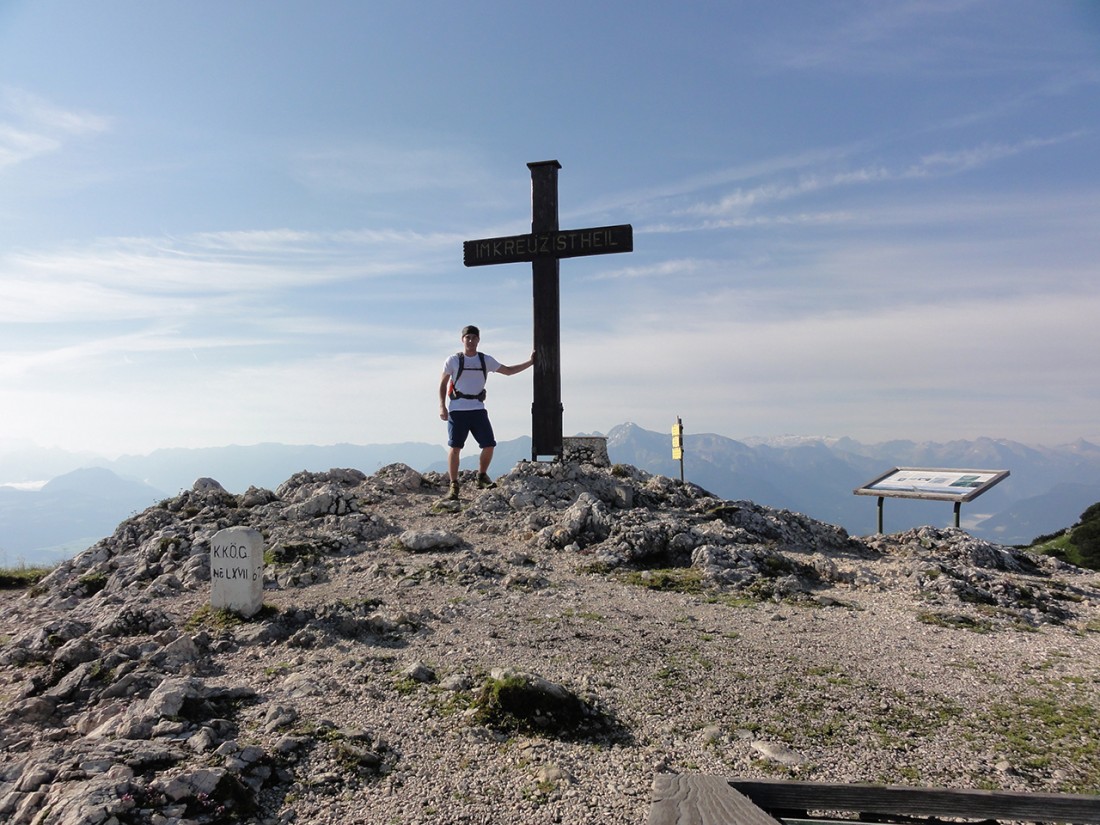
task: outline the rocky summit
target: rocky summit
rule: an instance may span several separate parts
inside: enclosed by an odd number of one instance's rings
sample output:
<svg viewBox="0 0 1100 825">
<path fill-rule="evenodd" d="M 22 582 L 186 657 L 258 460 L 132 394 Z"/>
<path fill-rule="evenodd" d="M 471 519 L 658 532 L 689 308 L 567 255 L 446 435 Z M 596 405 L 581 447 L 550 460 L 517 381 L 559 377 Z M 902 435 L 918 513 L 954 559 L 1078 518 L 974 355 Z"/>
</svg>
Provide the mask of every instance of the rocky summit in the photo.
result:
<svg viewBox="0 0 1100 825">
<path fill-rule="evenodd" d="M 446 478 L 393 464 L 369 476 L 352 469 L 294 475 L 274 491 L 253 488 L 234 496 L 210 479 L 125 521 L 114 532 L 27 591 L 0 593 L 0 820 L 12 823 L 620 823 L 646 820 L 654 776 L 664 772 L 1028 791 L 1098 792 L 1100 779 L 1100 575 L 973 538 L 961 530 L 928 528 L 860 538 L 793 512 L 717 498 L 699 487 L 619 465 L 520 463 L 488 490 L 465 478 L 459 501 L 445 501 Z M 235 526 L 263 536 L 262 607 L 249 617 L 211 606 L 212 539 Z"/>
</svg>

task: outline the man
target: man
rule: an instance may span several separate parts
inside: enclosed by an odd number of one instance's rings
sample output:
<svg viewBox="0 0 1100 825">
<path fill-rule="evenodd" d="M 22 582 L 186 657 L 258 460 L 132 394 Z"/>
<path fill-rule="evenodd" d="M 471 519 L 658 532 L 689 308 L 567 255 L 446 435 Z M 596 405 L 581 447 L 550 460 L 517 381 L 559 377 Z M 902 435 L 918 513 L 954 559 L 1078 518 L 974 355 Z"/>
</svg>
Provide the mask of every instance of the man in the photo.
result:
<svg viewBox="0 0 1100 825">
<path fill-rule="evenodd" d="M 489 372 L 498 372 L 503 375 L 514 375 L 533 365 L 535 356 L 520 364 L 510 366 L 502 364 L 491 356 L 479 352 L 480 333 L 476 326 L 468 325 L 461 331 L 462 351 L 451 356 L 446 361 L 439 386 L 440 418 L 448 422 L 448 467 L 450 483 L 447 499 L 459 499 L 459 472 L 460 454 L 468 435 L 472 434 L 481 449 L 477 482 L 479 488 L 487 488 L 496 486 L 487 474 L 496 443 L 487 411 L 484 404 L 486 379 Z"/>
</svg>

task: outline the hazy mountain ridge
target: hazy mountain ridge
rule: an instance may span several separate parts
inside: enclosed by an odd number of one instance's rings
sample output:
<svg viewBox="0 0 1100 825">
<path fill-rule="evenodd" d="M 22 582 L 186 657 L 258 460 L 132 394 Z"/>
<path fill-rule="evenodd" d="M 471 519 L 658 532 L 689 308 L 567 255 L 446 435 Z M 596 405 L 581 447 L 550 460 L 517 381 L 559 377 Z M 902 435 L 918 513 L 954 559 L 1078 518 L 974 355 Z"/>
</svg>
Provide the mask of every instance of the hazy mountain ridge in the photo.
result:
<svg viewBox="0 0 1100 825">
<path fill-rule="evenodd" d="M 53 563 L 74 554 L 100 538 L 111 534 L 121 520 L 165 498 L 162 491 L 141 482 L 125 479 L 105 468 L 81 468 L 54 478 L 37 491 L 0 487 L 0 563 L 10 566 L 20 563 Z"/>
<path fill-rule="evenodd" d="M 1022 544 L 1072 525 L 1086 507 L 1100 499 L 1100 447 L 1082 439 L 1057 447 L 1030 446 L 1005 439 L 985 438 L 938 443 L 900 440 L 867 445 L 847 437 L 787 436 L 738 440 L 712 433 L 685 434 L 685 478 L 719 495 L 797 511 L 861 535 L 876 529 L 875 499 L 851 491 L 896 466 L 1010 470 L 1012 476 L 962 509 L 963 526 L 976 536 L 1008 544 Z M 0 451 L 0 483 L 53 479 L 37 492 L 0 486 L 0 562 L 5 564 L 53 562 L 83 548 L 70 546 L 108 536 L 122 518 L 189 487 L 198 477 L 213 477 L 231 492 L 241 493 L 251 486 L 272 489 L 298 471 L 349 467 L 368 472 L 399 461 L 421 471 L 445 471 L 445 451 L 441 445 L 410 442 L 386 445 L 290 445 L 273 443 L 198 449 L 172 448 L 110 460 L 51 449 L 35 450 L 23 444 Z M 607 433 L 610 460 L 679 479 L 681 465 L 671 458 L 671 436 L 624 422 Z M 884 530 L 889 533 L 924 525 L 945 526 L 954 522 L 950 503 L 889 499 L 884 506 Z M 529 436 L 499 443 L 492 468 L 500 474 L 531 456 Z M 477 452 L 468 449 L 462 466 L 473 467 Z"/>
<path fill-rule="evenodd" d="M 1005 439 L 983 438 L 942 443 L 895 441 L 867 446 L 851 439 L 804 438 L 755 439 L 752 450 L 763 463 L 744 464 L 745 443 L 710 434 L 685 437 L 685 476 L 724 497 L 747 498 L 772 506 L 794 509 L 859 534 L 872 533 L 876 525 L 874 497 L 854 496 L 851 491 L 896 466 L 1010 470 L 1011 476 L 962 509 L 963 524 L 976 536 L 1008 544 L 1023 544 L 1044 533 L 1054 532 L 1072 524 L 1086 507 L 1100 499 L 1100 448 L 1081 439 L 1061 447 L 1034 447 Z M 884 531 L 893 532 L 926 524 L 945 526 L 953 522 L 953 507 L 947 502 L 888 499 L 884 508 Z M 614 429 L 608 438 L 613 460 L 631 463 L 632 445 L 641 439 L 647 443 L 639 453 L 648 453 L 648 437 L 640 439 L 633 424 Z M 661 469 L 639 463 L 651 472 L 678 473 L 669 453 Z M 712 466 L 726 460 L 726 472 L 714 476 Z M 764 476 L 749 473 L 755 466 Z"/>
</svg>

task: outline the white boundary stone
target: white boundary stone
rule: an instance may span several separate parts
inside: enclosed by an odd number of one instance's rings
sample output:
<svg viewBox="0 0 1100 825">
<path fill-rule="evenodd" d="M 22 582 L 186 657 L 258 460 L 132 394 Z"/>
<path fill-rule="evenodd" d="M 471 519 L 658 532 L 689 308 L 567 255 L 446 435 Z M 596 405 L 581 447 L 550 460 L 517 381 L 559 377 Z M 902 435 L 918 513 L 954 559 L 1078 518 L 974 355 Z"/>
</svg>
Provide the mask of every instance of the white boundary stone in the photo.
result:
<svg viewBox="0 0 1100 825">
<path fill-rule="evenodd" d="M 263 537 L 257 530 L 245 527 L 233 527 L 218 531 L 211 540 L 211 607 L 217 609 L 227 609 L 249 618 L 262 608 L 263 587 Z"/>
</svg>

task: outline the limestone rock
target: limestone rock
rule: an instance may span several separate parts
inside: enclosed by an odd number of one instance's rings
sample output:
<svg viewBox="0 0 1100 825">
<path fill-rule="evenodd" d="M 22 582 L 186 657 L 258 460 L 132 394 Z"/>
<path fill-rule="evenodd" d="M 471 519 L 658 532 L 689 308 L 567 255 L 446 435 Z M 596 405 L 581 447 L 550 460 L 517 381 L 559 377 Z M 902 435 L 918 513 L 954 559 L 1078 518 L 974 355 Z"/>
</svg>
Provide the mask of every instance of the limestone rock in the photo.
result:
<svg viewBox="0 0 1100 825">
<path fill-rule="evenodd" d="M 451 549 L 461 544 L 461 539 L 456 535 L 446 530 L 408 530 L 398 535 L 397 542 L 406 549 L 415 552 L 443 549 Z"/>
<path fill-rule="evenodd" d="M 732 771 L 739 761 L 763 758 L 812 778 L 954 777 L 1036 791 L 1089 780 L 1093 766 L 1068 761 L 1091 731 L 1100 589 L 1094 574 L 938 527 L 862 539 L 790 511 L 716 498 L 698 486 L 619 465 L 608 468 L 586 462 L 522 462 L 486 490 L 439 509 L 447 476 L 394 463 L 369 476 L 354 468 L 297 473 L 277 488 L 233 495 L 209 478 L 121 523 L 112 535 L 59 566 L 33 590 L 0 602 L 0 821 L 18 823 L 178 823 L 328 821 L 427 821 L 444 802 L 464 821 L 634 821 L 643 816 L 651 769 Z M 219 532 L 239 526 L 263 534 L 263 608 L 248 618 L 211 610 L 211 543 Z M 980 715 L 987 707 L 1046 707 L 1048 684 L 1073 701 L 1085 721 L 1065 735 L 1048 729 L 1050 770 L 1033 754 L 1009 752 L 1013 740 Z M 1012 673 L 1002 679 L 986 662 L 1000 655 Z M 968 644 L 972 629 L 1004 635 Z M 928 668 L 940 678 L 933 688 L 918 678 Z M 858 629 L 862 648 L 844 647 Z"/>
</svg>

